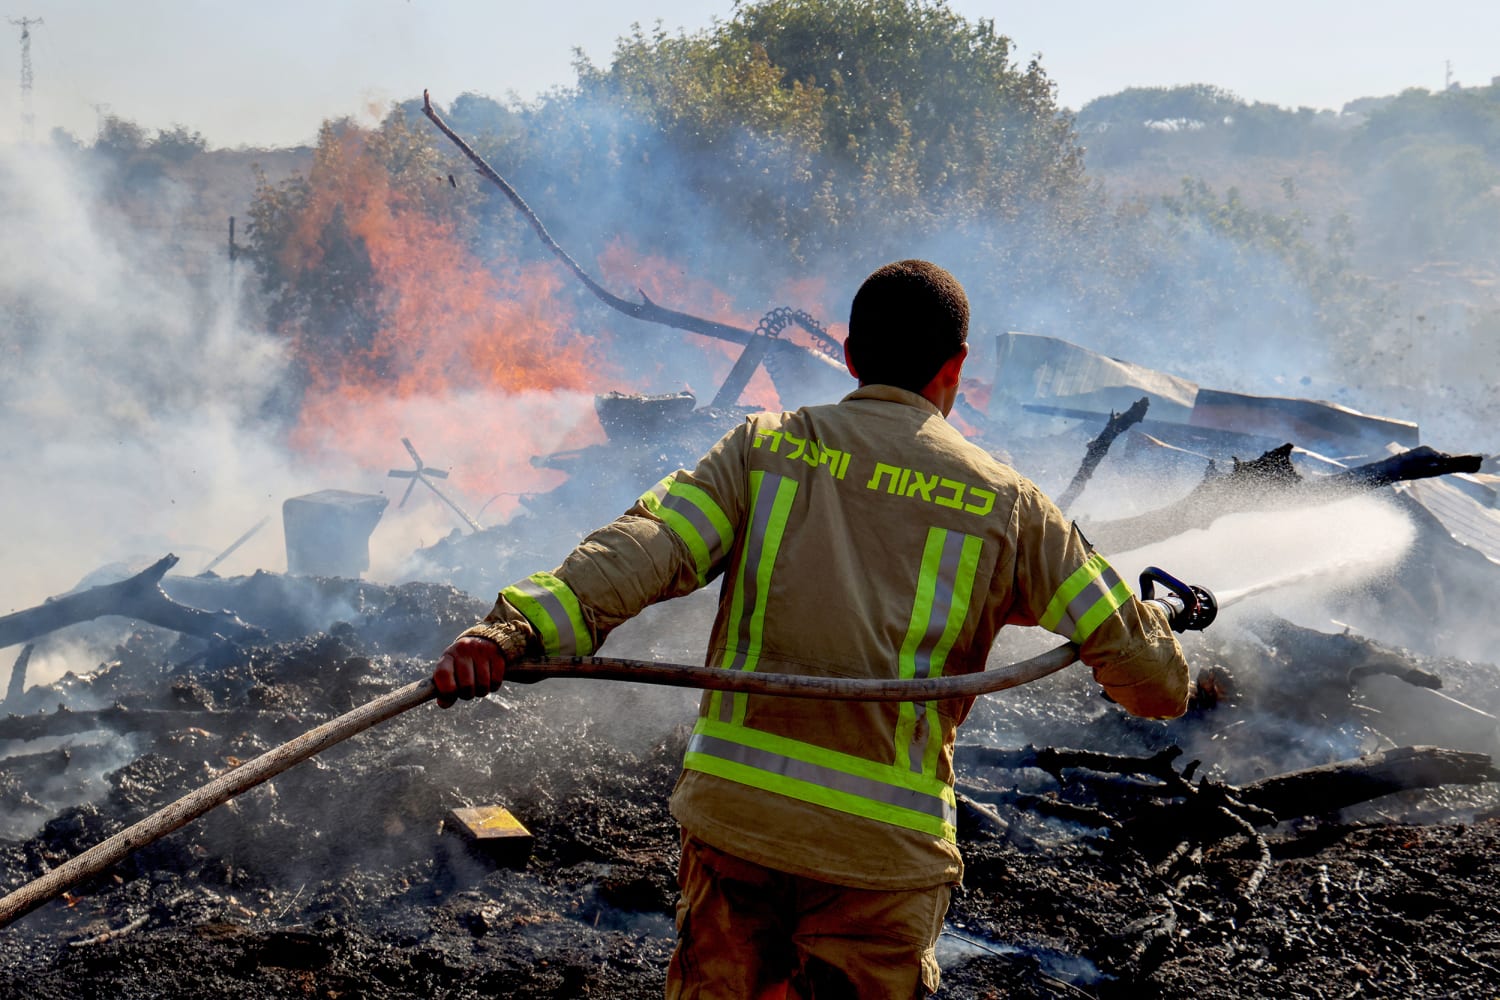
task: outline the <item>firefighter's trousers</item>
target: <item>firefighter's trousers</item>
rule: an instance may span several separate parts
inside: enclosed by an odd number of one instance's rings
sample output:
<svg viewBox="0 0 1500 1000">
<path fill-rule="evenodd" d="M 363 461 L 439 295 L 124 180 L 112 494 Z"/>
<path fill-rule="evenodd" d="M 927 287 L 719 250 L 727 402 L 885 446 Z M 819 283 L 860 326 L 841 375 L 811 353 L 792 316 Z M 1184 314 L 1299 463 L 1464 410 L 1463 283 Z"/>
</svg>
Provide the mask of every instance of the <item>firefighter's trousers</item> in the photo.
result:
<svg viewBox="0 0 1500 1000">
<path fill-rule="evenodd" d="M 935 947 L 949 902 L 949 885 L 904 891 L 880 891 L 848 888 L 767 868 L 721 852 L 685 834 L 678 877 L 680 896 L 676 911 L 678 942 L 669 967 L 666 992 L 667 1000 L 881 1000 L 913 1000 L 933 993 L 939 984 Z"/>
</svg>

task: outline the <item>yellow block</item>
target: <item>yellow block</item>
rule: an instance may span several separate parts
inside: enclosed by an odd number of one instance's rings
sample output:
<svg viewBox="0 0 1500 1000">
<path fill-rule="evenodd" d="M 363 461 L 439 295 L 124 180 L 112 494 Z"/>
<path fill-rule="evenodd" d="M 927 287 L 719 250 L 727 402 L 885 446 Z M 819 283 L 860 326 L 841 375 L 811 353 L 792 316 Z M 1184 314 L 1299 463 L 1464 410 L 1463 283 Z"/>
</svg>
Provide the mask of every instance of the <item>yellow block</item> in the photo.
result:
<svg viewBox="0 0 1500 1000">
<path fill-rule="evenodd" d="M 529 857 L 535 838 L 514 815 L 501 806 L 480 806 L 453 809 L 446 817 L 445 826 L 466 838 L 471 844 L 496 860 L 509 864 L 523 863 Z"/>
</svg>

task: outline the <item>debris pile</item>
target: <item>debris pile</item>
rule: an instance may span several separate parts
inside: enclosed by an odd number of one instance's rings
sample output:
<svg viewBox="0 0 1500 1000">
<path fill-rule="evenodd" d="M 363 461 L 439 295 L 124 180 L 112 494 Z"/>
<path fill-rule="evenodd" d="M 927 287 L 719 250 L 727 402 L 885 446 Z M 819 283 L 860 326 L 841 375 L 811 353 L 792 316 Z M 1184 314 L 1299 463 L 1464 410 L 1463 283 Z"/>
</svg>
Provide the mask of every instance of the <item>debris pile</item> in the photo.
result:
<svg viewBox="0 0 1500 1000">
<path fill-rule="evenodd" d="M 965 417 L 992 441 L 1010 420 L 1043 422 L 1002 442 L 1025 472 L 1038 455 L 1089 455 L 1069 499 L 1087 503 L 1089 476 L 1171 455 L 1192 482 L 1125 516 L 1087 518 L 1084 530 L 1108 553 L 1159 543 L 1234 509 L 1276 517 L 1352 494 L 1380 494 L 1412 520 L 1414 538 L 1395 570 L 1321 605 L 1314 622 L 1260 608 L 1184 638 L 1197 686 L 1189 714 L 1168 724 L 1134 719 L 1103 699 L 1082 667 L 980 700 L 959 736 L 960 835 L 969 865 L 940 945 L 947 997 L 1222 997 L 1259 995 L 1465 995 L 1500 982 L 1500 790 L 1497 668 L 1463 646 L 1491 649 L 1496 623 L 1482 612 L 1497 583 L 1493 489 L 1476 456 L 1445 456 L 1397 435 L 1393 452 L 1364 440 L 1316 460 L 1272 434 L 1269 447 L 1235 451 L 1253 435 L 1196 421 L 1195 388 L 1074 354 L 1072 392 L 999 390 Z M 0 931 L 0 994 L 34 997 L 289 996 L 658 997 L 672 940 L 677 830 L 666 809 L 695 707 L 694 693 L 634 684 L 547 681 L 443 712 L 429 705 L 401 715 L 237 798 Z M 423 553 L 439 582 L 400 585 L 268 573 L 236 578 L 168 576 L 172 558 L 0 619 L 3 641 L 21 648 L 0 716 L 0 889 L 7 893 L 249 759 L 429 672 L 434 653 L 482 612 L 508 577 L 555 562 L 569 535 L 527 547 L 522 524 L 459 534 Z M 563 455 L 577 481 L 533 503 L 564 511 L 610 476 L 634 492 L 717 436 L 721 414 L 681 397 L 607 398 L 612 448 L 628 467 Z M 698 662 L 714 595 L 703 592 L 652 610 L 611 636 L 613 655 Z M 81 631 L 114 650 L 94 671 L 28 684 L 27 659 Z M 498 805 L 531 833 L 530 854 L 487 851 L 455 831 L 450 815 L 493 816 Z M 1154 387 L 1172 407 L 1099 435 L 1107 419 Z M 996 667 L 1032 654 L 1037 635 L 1007 632 L 992 657 Z M 1129 378 L 1119 393 L 1105 396 L 1080 373 Z M 1050 489 L 1074 471 L 1035 462 Z M 1233 422 L 1249 427 L 1257 402 L 1237 400 Z M 1308 407 L 1269 407 L 1311 427 Z M 1343 427 L 1399 425 L 1342 414 Z"/>
<path fill-rule="evenodd" d="M 1232 995 L 1245 972 L 1279 991 L 1447 991 L 1493 982 L 1494 848 L 1500 829 L 1489 757 L 1472 752 L 1392 751 L 1342 773 L 1310 770 L 1394 745 L 1360 686 L 1372 677 L 1394 678 L 1414 694 L 1442 694 L 1491 728 L 1500 703 L 1490 666 L 1423 656 L 1269 619 L 1229 640 L 1196 635 L 1188 650 L 1200 681 L 1193 712 L 1167 725 L 1132 719 L 1102 701 L 1083 670 L 981 700 L 962 736 L 963 832 L 970 868 L 943 941 L 949 996 L 985 996 L 996 982 L 1018 983 L 1016 995 L 1133 996 L 1147 982 L 1167 995 Z M 426 706 L 361 735 L 141 851 L 110 874 L 10 926 L 0 938 L 0 981 L 19 996 L 79 996 L 79 983 L 122 997 L 231 991 L 245 995 L 658 996 L 671 940 L 676 831 L 665 809 L 695 701 L 689 692 L 554 681 L 442 712 Z M 28 690 L 17 714 L 0 721 L 0 776 L 10 828 L 0 846 L 0 880 L 10 890 L 224 771 L 346 709 L 425 674 L 432 651 L 478 611 L 475 601 L 452 588 L 262 577 L 218 583 L 218 593 L 247 595 L 233 613 L 275 638 L 237 647 L 141 626 L 125 631 L 116 657 L 91 675 Z M 502 802 L 536 837 L 523 866 L 504 868 L 443 828 L 449 810 Z M 323 630 L 289 639 L 313 594 L 359 612 Z M 625 654 L 704 612 L 689 602 L 620 637 Z M 272 582 L 287 583 L 278 614 Z M 69 718 L 88 715 L 87 736 Z"/>
</svg>

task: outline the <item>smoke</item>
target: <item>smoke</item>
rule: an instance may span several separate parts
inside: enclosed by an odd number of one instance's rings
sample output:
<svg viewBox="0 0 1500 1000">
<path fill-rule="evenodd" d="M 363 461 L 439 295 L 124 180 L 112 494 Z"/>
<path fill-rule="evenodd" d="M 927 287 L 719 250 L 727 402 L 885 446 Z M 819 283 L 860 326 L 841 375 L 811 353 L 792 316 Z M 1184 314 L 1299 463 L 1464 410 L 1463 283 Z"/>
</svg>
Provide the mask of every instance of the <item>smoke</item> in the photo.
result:
<svg viewBox="0 0 1500 1000">
<path fill-rule="evenodd" d="M 7 362 L 0 378 L 0 456 L 9 471 L 0 506 L 5 532 L 0 607 L 13 610 L 67 589 L 85 573 L 105 562 L 165 553 L 171 547 L 224 545 L 252 523 L 294 475 L 254 414 L 282 375 L 280 349 L 270 338 L 244 328 L 237 317 L 238 278 L 220 261 L 196 285 L 181 275 L 165 242 L 112 218 L 100 192 L 74 158 L 46 147 L 0 148 L 0 199 L 8 223 L 0 234 L 7 267 L 0 271 L 0 301 L 9 315 L 0 336 Z"/>
<path fill-rule="evenodd" d="M 452 473 L 434 484 L 469 517 L 486 527 L 505 523 L 519 512 L 522 499 L 549 491 L 565 481 L 565 473 L 532 465 L 532 457 L 602 443 L 591 394 L 567 390 L 508 393 L 496 390 L 476 390 L 398 399 L 371 399 L 351 408 L 323 432 L 316 451 L 331 457 L 354 453 L 366 446 L 372 454 L 390 454 L 390 469 L 410 469 L 410 457 L 390 446 L 404 437 L 413 441 L 426 464 Z M 371 540 L 371 578 L 385 580 L 403 580 L 418 570 L 411 558 L 414 552 L 458 531 L 468 531 L 460 515 L 426 486 L 416 485 L 402 506 L 407 481 L 391 480 L 382 488 L 392 502 Z"/>
<path fill-rule="evenodd" d="M 8 222 L 0 236 L 8 266 L 1 275 L 0 457 L 9 472 L 0 500 L 0 613 L 23 609 L 80 585 L 121 577 L 172 551 L 182 557 L 176 572 L 197 573 L 242 533 L 269 516 L 272 521 L 217 568 L 226 575 L 285 570 L 279 508 L 286 498 L 328 488 L 387 494 L 392 502 L 371 539 L 371 577 L 395 582 L 408 576 L 412 551 L 463 528 L 459 516 L 421 484 L 401 506 L 406 481 L 388 479 L 387 471 L 413 466 L 400 440 L 410 438 L 427 466 L 450 473 L 439 488 L 482 525 L 500 524 L 515 513 L 522 497 L 555 488 L 564 474 L 532 466 L 532 456 L 603 442 L 589 392 L 549 387 L 534 372 L 579 382 L 589 359 L 575 336 L 551 356 L 559 332 L 587 326 L 573 317 L 549 262 L 479 281 L 454 252 L 399 227 L 386 226 L 411 243 L 440 246 L 440 267 L 410 267 L 402 288 L 386 287 L 394 370 L 409 377 L 386 390 L 368 378 L 314 379 L 290 425 L 284 408 L 300 343 L 256 326 L 245 285 L 251 275 L 225 260 L 216 235 L 194 243 L 173 225 L 145 225 L 130 216 L 119 178 L 94 174 L 87 151 L 29 147 L 0 149 L 0 201 Z M 733 359 L 727 352 L 627 350 L 638 371 L 671 352 L 670 376 L 710 389 Z M 63 641 L 40 651 L 27 675 L 30 684 L 46 683 L 66 670 L 90 671 L 110 647 Z M 191 198 L 158 176 L 148 201 L 169 221 Z M 655 288 L 670 264 L 641 257 L 635 267 L 638 286 Z M 400 248 L 371 243 L 381 261 L 389 270 L 401 259 Z M 322 357 L 329 372 L 358 371 L 356 358 Z M 489 314 L 502 328 L 492 337 L 469 317 Z M 484 378 L 450 378 L 464 364 Z M 621 250 L 610 259 L 617 272 L 628 266 Z M 751 387 L 775 399 L 763 378 Z"/>
<path fill-rule="evenodd" d="M 453 462 L 486 474 L 469 495 L 479 495 L 498 476 L 515 492 L 546 488 L 554 474 L 530 469 L 508 429 L 526 427 L 525 441 L 543 446 L 567 444 L 576 425 L 593 421 L 582 394 L 537 400 L 488 394 L 367 401 L 330 414 L 333 420 L 301 450 L 289 447 L 272 406 L 289 374 L 285 342 L 246 321 L 244 271 L 232 269 L 216 241 L 179 246 L 180 234 L 131 224 L 77 154 L 42 147 L 0 148 L 0 203 L 7 221 L 0 236 L 6 267 L 0 270 L 0 356 L 0 459 L 8 470 L 0 501 L 0 613 L 23 609 L 73 588 L 104 565 L 117 578 L 173 551 L 181 557 L 177 572 L 196 573 L 240 535 L 267 516 L 273 520 L 218 568 L 229 575 L 286 568 L 278 511 L 286 498 L 329 487 L 373 493 L 389 490 L 386 470 L 411 466 L 399 438 L 433 439 L 437 423 L 458 424 L 468 450 L 423 456 L 438 468 Z M 414 542 L 436 540 L 459 523 L 424 489 L 401 512 L 392 509 L 371 542 L 376 571 L 396 573 Z M 34 658 L 27 681 L 44 684 L 67 669 L 87 671 L 107 649 L 62 643 Z M 499 498 L 485 518 L 492 524 L 514 506 L 514 499 Z M 173 191 L 158 191 L 157 203 L 171 204 Z M 0 651 L 6 676 L 12 651 Z"/>
<path fill-rule="evenodd" d="M 0 509 L 7 527 L 0 609 L 20 608 L 67 589 L 101 563 L 136 563 L 176 550 L 192 572 L 290 496 L 328 487 L 386 494 L 393 501 L 372 540 L 372 578 L 399 579 L 412 570 L 408 555 L 461 527 L 459 517 L 420 484 L 403 509 L 397 503 L 406 484 L 385 474 L 411 465 L 399 441 L 410 437 L 428 465 L 451 473 L 441 488 L 486 525 L 515 514 L 520 498 L 556 487 L 562 474 L 531 466 L 531 456 L 600 442 L 588 393 L 614 388 L 666 393 L 690 385 L 706 403 L 737 348 L 679 333 L 657 334 L 600 306 L 559 273 L 514 210 L 497 200 L 479 215 L 480 239 L 418 224 L 389 199 L 389 179 L 362 169 L 348 174 L 368 187 L 318 204 L 357 233 L 381 282 L 380 328 L 367 372 L 397 373 L 395 383 L 381 384 L 343 353 L 259 330 L 246 320 L 244 276 L 206 246 L 192 274 L 177 266 L 167 240 L 125 223 L 73 154 L 26 148 L 0 157 L 0 194 L 12 223 L 0 237 L 16 266 L 0 276 L 0 297 L 11 317 L 0 335 L 9 364 L 0 377 L 0 454 L 12 472 Z M 1005 329 L 1033 329 L 1226 389 L 1299 395 L 1309 381 L 1331 398 L 1360 402 L 1340 380 L 1337 354 L 1313 336 L 1314 307 L 1283 260 L 1248 250 L 1209 231 L 1182 227 L 1166 249 L 1146 230 L 1114 225 L 1107 200 L 1074 238 L 1100 240 L 1093 254 L 1068 246 L 1028 247 L 1044 208 L 1004 227 L 972 221 L 919 233 L 863 222 L 858 245 L 832 234 L 814 261 L 720 214 L 703 191 L 752 181 L 712 174 L 723 164 L 675 150 L 657 133 L 601 105 L 580 101 L 512 111 L 476 97 L 450 117 L 471 137 L 501 111 L 531 136 L 505 147 L 515 162 L 497 161 L 569 249 L 624 296 L 636 288 L 658 303 L 748 328 L 771 305 L 789 304 L 834 321 L 868 269 L 897 256 L 925 256 L 953 266 L 970 290 L 976 340 Z M 265 530 L 220 567 L 227 574 L 285 567 L 279 530 Z M 272 413 L 295 369 L 310 380 L 290 436 Z M 1121 283 L 1112 263 L 1149 249 L 1150 261 L 1110 297 L 1090 301 L 1079 290 Z M 778 149 L 748 134 L 736 138 L 746 169 L 775 161 Z M 812 401 L 784 398 L 759 374 L 744 397 L 769 406 Z M 480 344 L 491 380 L 452 378 Z M 537 359 L 565 331 L 567 353 Z M 470 321 L 487 307 L 504 322 Z M 1231 287 L 1212 296 L 1196 294 L 1210 283 Z M 522 344 L 530 367 L 516 368 Z M 541 384 L 558 372 L 566 385 Z"/>
<path fill-rule="evenodd" d="M 1472 332 L 1392 353 L 1382 330 L 1333 329 L 1321 295 L 1345 295 L 1362 321 L 1374 322 L 1382 291 L 1329 286 L 1342 278 L 1309 274 L 1309 262 L 1268 238 L 1251 242 L 1259 210 L 1235 204 L 1248 221 L 1232 234 L 1215 225 L 1211 190 L 1183 199 L 1189 206 L 1173 212 L 1158 202 L 1125 204 L 1100 187 L 1080 199 L 1077 218 L 1058 218 L 1055 205 L 1023 205 L 1005 219 L 978 217 L 964 205 L 923 199 L 921 220 L 849 212 L 823 221 L 819 199 L 828 193 L 849 199 L 869 181 L 853 174 L 828 150 L 805 162 L 789 139 L 740 130 L 719 154 L 678 148 L 652 124 L 633 119 L 607 102 L 560 94 L 535 108 L 505 106 L 467 94 L 455 104 L 449 122 L 480 145 L 506 137 L 490 158 L 527 198 L 554 234 L 581 262 L 601 261 L 607 286 L 627 297 L 639 287 L 657 302 L 745 326 L 774 304 L 809 309 L 827 322 L 841 319 L 860 280 L 876 266 L 900 257 L 925 257 L 946 265 L 965 283 L 972 305 L 971 338 L 978 345 L 1009 329 L 1048 334 L 1215 388 L 1246 393 L 1322 398 L 1370 412 L 1431 423 L 1430 443 L 1457 451 L 1496 447 L 1482 367 L 1462 364 L 1491 353 Z M 606 314 L 600 322 L 621 334 L 603 349 L 643 391 L 671 391 L 701 381 L 684 373 L 684 357 L 700 353 L 666 347 L 652 354 L 624 347 L 652 335 Z M 494 230 L 512 238 L 521 258 L 544 254 L 508 204 L 492 216 Z M 1316 234 L 1298 229 L 1293 205 L 1285 221 L 1260 223 L 1314 254 Z M 828 192 L 800 191 L 793 173 L 818 178 Z M 823 280 L 815 289 L 795 282 L 812 274 Z M 632 263 L 617 267 L 622 240 Z M 970 375 L 986 380 L 990 374 L 971 364 Z M 702 278 L 716 287 L 703 295 Z"/>
</svg>

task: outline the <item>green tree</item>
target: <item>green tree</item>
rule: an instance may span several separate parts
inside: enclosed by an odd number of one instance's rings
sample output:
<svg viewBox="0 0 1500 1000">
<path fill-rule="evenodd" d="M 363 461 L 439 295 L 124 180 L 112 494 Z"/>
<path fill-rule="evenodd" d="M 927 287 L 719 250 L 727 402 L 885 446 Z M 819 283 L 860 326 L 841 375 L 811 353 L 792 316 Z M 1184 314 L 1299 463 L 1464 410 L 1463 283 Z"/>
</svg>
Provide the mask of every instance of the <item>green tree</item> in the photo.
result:
<svg viewBox="0 0 1500 1000">
<path fill-rule="evenodd" d="M 1106 127 L 1132 130 L 1158 125 L 1172 125 L 1201 127 L 1224 124 L 1247 107 L 1246 103 L 1231 92 L 1208 84 L 1194 84 L 1174 87 L 1134 87 L 1095 99 L 1083 106 L 1078 115 L 1078 127 L 1093 131 Z"/>
<path fill-rule="evenodd" d="M 185 162 L 207 150 L 207 143 L 202 134 L 178 123 L 170 129 L 160 130 L 148 145 L 150 152 L 168 163 L 177 164 Z"/>
<path fill-rule="evenodd" d="M 346 207 L 334 190 L 347 167 L 345 143 L 354 142 L 347 122 L 325 122 L 320 131 L 313 164 L 307 176 L 295 175 L 275 185 L 257 167 L 257 189 L 250 208 L 246 252 L 258 272 L 271 325 L 313 352 L 331 356 L 368 350 L 380 318 L 373 283 L 374 269 L 366 245 L 349 229 Z"/>
<path fill-rule="evenodd" d="M 1340 136 L 1332 117 L 1307 108 L 1292 110 L 1261 102 L 1248 103 L 1227 90 L 1205 84 L 1172 87 L 1131 88 L 1090 101 L 1078 113 L 1078 128 L 1087 141 L 1090 164 L 1108 166 L 1131 162 L 1147 152 L 1189 152 L 1212 155 L 1298 155 L 1316 148 L 1329 148 Z"/>
<path fill-rule="evenodd" d="M 1500 87 L 1490 86 L 1485 88 L 1457 89 L 1434 94 L 1418 88 L 1409 89 L 1372 111 L 1350 144 L 1349 155 L 1355 164 L 1377 162 L 1391 152 L 1415 142 L 1434 142 L 1478 147 L 1490 158 L 1500 157 Z"/>
<path fill-rule="evenodd" d="M 897 232 L 907 244 L 969 225 L 1029 225 L 1039 204 L 1064 204 L 1084 193 L 1082 159 L 1068 119 L 1055 104 L 1053 85 L 1037 62 L 1020 68 L 1012 58 L 1010 41 L 987 20 L 970 23 L 942 3 L 916 0 L 768 0 L 739 7 L 733 20 L 692 36 L 636 33 L 620 42 L 609 68 L 580 65 L 581 96 L 615 103 L 653 126 L 691 168 L 691 186 L 725 215 L 754 225 L 763 238 L 790 246 L 798 260 L 865 247 L 879 255 Z"/>
<path fill-rule="evenodd" d="M 122 162 L 126 161 L 143 153 L 148 143 L 147 130 L 135 122 L 112 115 L 107 115 L 101 120 L 94 144 L 95 152 Z"/>
<path fill-rule="evenodd" d="M 1401 250 L 1403 256 L 1451 260 L 1469 256 L 1492 258 L 1500 246 L 1500 167 L 1480 147 L 1433 142 L 1412 142 L 1390 151 L 1383 160 L 1365 169 L 1369 227 L 1378 246 Z"/>
</svg>

